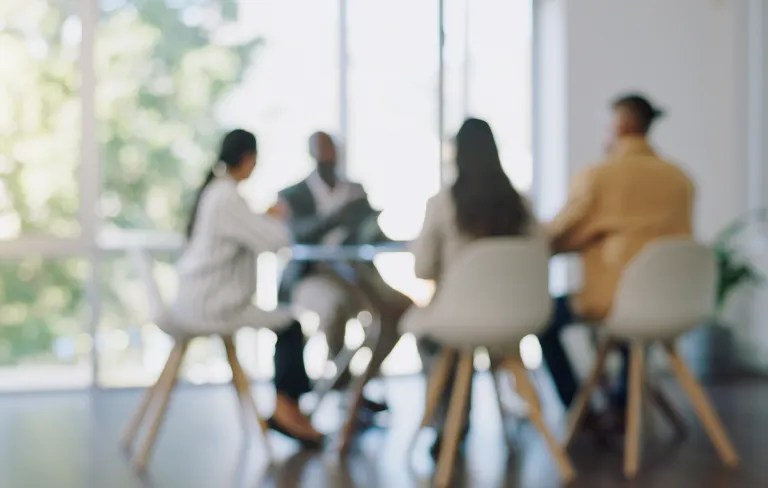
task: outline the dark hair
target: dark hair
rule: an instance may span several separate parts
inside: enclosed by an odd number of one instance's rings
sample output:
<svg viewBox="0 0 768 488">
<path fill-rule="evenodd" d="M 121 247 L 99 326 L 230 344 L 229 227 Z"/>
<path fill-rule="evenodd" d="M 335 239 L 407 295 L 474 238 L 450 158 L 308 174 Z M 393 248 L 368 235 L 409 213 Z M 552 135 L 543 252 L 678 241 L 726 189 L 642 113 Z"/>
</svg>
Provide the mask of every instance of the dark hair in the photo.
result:
<svg viewBox="0 0 768 488">
<path fill-rule="evenodd" d="M 223 164 L 228 168 L 235 168 L 240 165 L 243 157 L 248 154 L 257 152 L 257 143 L 255 135 L 247 131 L 240 129 L 236 129 L 226 134 L 222 142 L 221 147 L 217 161 L 210 169 L 203 183 L 197 192 L 195 197 L 194 202 L 186 230 L 187 237 L 191 238 L 193 233 L 199 205 L 203 193 L 216 176 L 215 170 L 217 165 Z"/>
<path fill-rule="evenodd" d="M 634 93 L 630 93 L 616 98 L 612 103 L 613 109 L 627 109 L 633 116 L 638 124 L 638 129 L 644 135 L 648 133 L 656 120 L 664 115 L 663 111 L 653 106 L 647 98 L 642 95 Z"/>
<path fill-rule="evenodd" d="M 482 120 L 470 118 L 463 123 L 456 137 L 456 161 L 458 176 L 452 188 L 452 194 L 456 209 L 457 224 L 461 233 L 475 238 L 523 234 L 530 220 L 528 209 L 504 172 L 500 160 L 494 136 L 488 123 Z"/>
</svg>

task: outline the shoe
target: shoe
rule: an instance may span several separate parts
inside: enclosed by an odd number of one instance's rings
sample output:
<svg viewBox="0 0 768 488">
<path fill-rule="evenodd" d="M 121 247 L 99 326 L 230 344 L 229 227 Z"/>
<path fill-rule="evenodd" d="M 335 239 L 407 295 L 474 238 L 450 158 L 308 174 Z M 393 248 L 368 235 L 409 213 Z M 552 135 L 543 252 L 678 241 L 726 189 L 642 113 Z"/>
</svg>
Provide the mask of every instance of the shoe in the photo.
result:
<svg viewBox="0 0 768 488">
<path fill-rule="evenodd" d="M 387 404 L 383 402 L 377 402 L 366 398 L 362 398 L 361 408 L 375 414 L 381 413 L 390 410 Z"/>
<path fill-rule="evenodd" d="M 442 444 L 442 433 L 438 433 L 435 440 L 430 448 L 430 455 L 434 461 L 437 461 L 440 455 Z M 468 435 L 469 427 L 466 425 L 461 434 L 460 442 L 458 448 L 460 452 L 463 447 L 467 436 Z"/>
<path fill-rule="evenodd" d="M 267 420 L 268 427 L 272 430 L 297 441 L 306 449 L 318 449 L 322 447 L 324 442 L 325 437 L 320 437 L 319 439 L 313 438 L 303 437 L 292 432 L 287 428 L 279 423 L 272 417 Z"/>
<path fill-rule="evenodd" d="M 615 448 L 617 439 L 616 424 L 613 416 L 609 413 L 604 413 L 600 414 L 589 410 L 585 416 L 582 425 L 585 433 L 589 433 L 597 443 L 600 446 L 607 449 L 611 449 Z"/>
</svg>

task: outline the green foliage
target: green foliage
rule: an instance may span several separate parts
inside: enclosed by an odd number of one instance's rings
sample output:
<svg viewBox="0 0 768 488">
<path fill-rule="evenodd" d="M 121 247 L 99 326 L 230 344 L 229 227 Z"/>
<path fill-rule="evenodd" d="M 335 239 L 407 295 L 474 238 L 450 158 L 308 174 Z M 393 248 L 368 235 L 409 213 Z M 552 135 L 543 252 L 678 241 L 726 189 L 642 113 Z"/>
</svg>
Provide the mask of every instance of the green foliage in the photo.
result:
<svg viewBox="0 0 768 488">
<path fill-rule="evenodd" d="M 762 284 L 765 280 L 764 276 L 757 270 L 747 257 L 741 253 L 736 242 L 738 237 L 752 224 L 765 221 L 768 213 L 765 209 L 759 209 L 748 213 L 733 222 L 717 235 L 714 247 L 719 275 L 717 286 L 716 304 L 718 312 L 722 311 L 730 295 L 739 287 L 751 284 L 755 285 Z"/>
<path fill-rule="evenodd" d="M 186 207 L 207 166 L 213 163 L 213 152 L 223 129 L 216 121 L 215 107 L 240 80 L 251 63 L 259 41 L 253 38 L 225 46 L 216 43 L 216 32 L 237 17 L 237 0 L 100 0 L 101 10 L 96 33 L 94 68 L 97 76 L 96 112 L 103 184 L 102 211 L 107 227 L 178 230 L 183 227 Z M 80 37 L 77 0 L 1 0 L 0 5 L 0 223 L 0 240 L 35 234 L 75 237 L 80 231 L 77 221 L 78 199 L 77 173 L 81 156 Z M 22 358 L 50 359 L 57 337 L 69 338 L 71 343 L 84 332 L 83 261 L 29 259 L 0 266 L 0 364 L 17 362 Z M 111 278 L 104 290 L 106 322 L 121 315 L 121 284 Z M 127 276 L 128 260 L 109 262 L 110 277 Z"/>
</svg>

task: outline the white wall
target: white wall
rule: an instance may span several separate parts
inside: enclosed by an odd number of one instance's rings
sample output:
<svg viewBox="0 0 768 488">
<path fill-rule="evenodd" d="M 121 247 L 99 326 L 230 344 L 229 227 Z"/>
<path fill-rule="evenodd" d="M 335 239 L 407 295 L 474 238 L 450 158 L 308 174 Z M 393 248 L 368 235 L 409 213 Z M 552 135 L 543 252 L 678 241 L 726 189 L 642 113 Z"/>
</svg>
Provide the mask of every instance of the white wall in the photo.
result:
<svg viewBox="0 0 768 488">
<path fill-rule="evenodd" d="M 568 168 L 574 170 L 594 161 L 600 156 L 604 140 L 607 102 L 616 94 L 628 90 L 641 90 L 667 111 L 667 117 L 656 126 L 653 138 L 659 150 L 681 164 L 695 180 L 699 189 L 696 220 L 697 230 L 702 237 L 709 238 L 728 221 L 744 210 L 747 204 L 746 147 L 746 47 L 744 2 L 725 0 L 579 0 L 567 2 L 568 74 L 567 78 Z"/>
<path fill-rule="evenodd" d="M 756 82 L 749 69 L 749 32 L 761 27 L 763 51 L 752 49 L 752 58 L 768 56 L 768 7 L 759 0 L 535 0 L 537 7 L 537 109 L 537 163 L 541 166 L 536 187 L 540 214 L 548 219 L 565 199 L 561 174 L 571 174 L 600 158 L 606 129 L 608 101 L 617 94 L 631 89 L 644 92 L 668 112 L 656 128 L 652 139 L 661 153 L 682 164 L 698 185 L 696 228 L 700 238 L 711 239 L 725 224 L 751 207 L 768 204 L 768 174 L 765 144 L 754 144 L 768 138 L 768 61 L 762 59 L 763 82 Z M 759 292 L 750 306 L 748 296 L 735 299 L 730 316 L 742 354 L 753 358 L 768 357 L 768 289 Z M 748 93 L 750 75 L 763 92 L 762 114 L 754 112 L 759 97 Z M 763 245 L 755 255 L 768 271 L 768 246 Z M 754 12 L 762 7 L 763 26 L 748 18 L 750 4 Z M 571 273 L 570 282 L 578 281 L 577 273 Z M 748 151 L 751 133 L 752 151 Z M 757 128 L 756 119 L 764 124 Z"/>
</svg>

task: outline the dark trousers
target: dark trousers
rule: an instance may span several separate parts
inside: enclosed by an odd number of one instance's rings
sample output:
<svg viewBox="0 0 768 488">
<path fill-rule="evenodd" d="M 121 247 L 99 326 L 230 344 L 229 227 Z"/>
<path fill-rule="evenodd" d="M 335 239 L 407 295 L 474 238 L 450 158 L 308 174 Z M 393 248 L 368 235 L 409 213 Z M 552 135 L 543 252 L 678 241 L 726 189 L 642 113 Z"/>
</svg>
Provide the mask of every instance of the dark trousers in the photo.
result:
<svg viewBox="0 0 768 488">
<path fill-rule="evenodd" d="M 562 344 L 560 336 L 563 329 L 578 320 L 570 305 L 569 296 L 562 296 L 554 299 L 554 312 L 549 326 L 546 331 L 539 335 L 539 339 L 542 349 L 544 360 L 552 376 L 559 398 L 566 409 L 570 406 L 577 392 L 578 386 L 578 381 Z M 628 356 L 628 349 L 624 346 L 621 350 L 622 356 L 622 367 L 618 386 L 610 394 L 612 406 L 623 408 L 626 403 Z"/>
<path fill-rule="evenodd" d="M 303 333 L 299 322 L 294 321 L 288 328 L 277 334 L 274 358 L 274 367 L 275 371 L 274 380 L 275 387 L 278 394 L 283 394 L 297 401 L 301 395 L 310 391 L 310 381 L 306 372 L 303 352 L 305 341 Z"/>
</svg>

